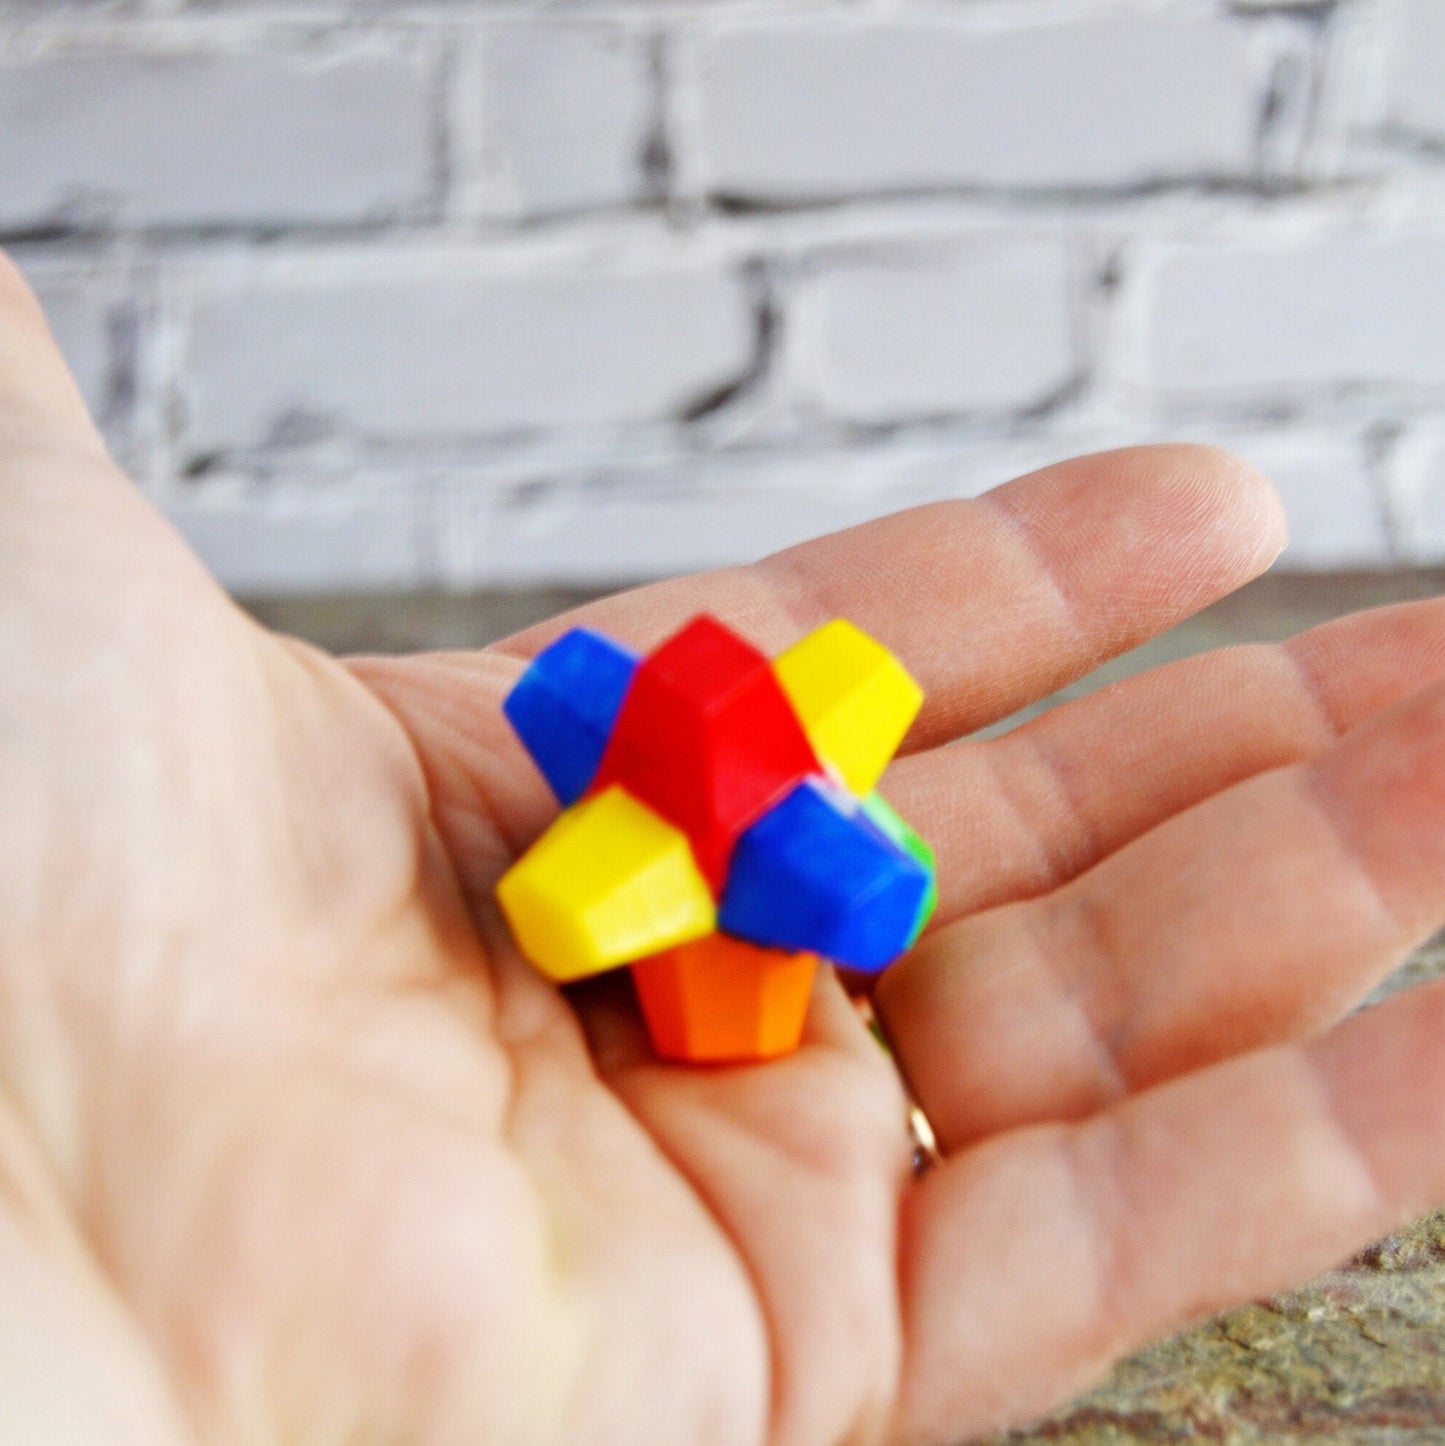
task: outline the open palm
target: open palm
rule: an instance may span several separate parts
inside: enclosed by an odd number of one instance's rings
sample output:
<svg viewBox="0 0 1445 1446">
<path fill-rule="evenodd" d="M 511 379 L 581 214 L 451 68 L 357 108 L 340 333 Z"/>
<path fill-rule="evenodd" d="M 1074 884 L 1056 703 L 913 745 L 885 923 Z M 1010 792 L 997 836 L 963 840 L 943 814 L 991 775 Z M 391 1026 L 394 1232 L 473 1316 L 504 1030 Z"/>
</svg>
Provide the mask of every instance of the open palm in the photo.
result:
<svg viewBox="0 0 1445 1446">
<path fill-rule="evenodd" d="M 1342 621 L 1279 648 L 1240 649 L 1171 666 L 1063 708 L 999 740 L 949 743 L 1177 620 L 1257 572 L 1278 548 L 1279 515 L 1267 487 L 1239 464 L 1202 449 L 1152 449 L 1069 463 L 970 502 L 921 509 L 724 574 L 671 583 L 597 604 L 580 615 L 643 648 L 706 608 L 774 652 L 828 616 L 848 615 L 899 653 L 930 692 L 924 714 L 883 788 L 939 849 L 943 901 L 931 932 L 879 985 L 875 1004 L 948 1159 L 914 1181 L 899 1080 L 831 974 L 820 978 L 803 1047 L 783 1062 L 723 1070 L 660 1065 L 651 1058 L 624 980 L 560 992 L 516 957 L 489 898 L 496 878 L 548 821 L 548 796 L 498 712 L 526 658 L 578 615 L 481 653 L 337 662 L 248 622 L 107 460 L 20 279 L 0 281 L 0 1428 L 4 1442 L 722 1442 L 947 1441 L 1039 1411 L 1153 1333 L 1323 1266 L 1445 1192 L 1445 995 L 1425 989 L 1332 1029 L 1354 1000 L 1445 913 L 1445 689 L 1445 608 L 1423 604 Z"/>
</svg>

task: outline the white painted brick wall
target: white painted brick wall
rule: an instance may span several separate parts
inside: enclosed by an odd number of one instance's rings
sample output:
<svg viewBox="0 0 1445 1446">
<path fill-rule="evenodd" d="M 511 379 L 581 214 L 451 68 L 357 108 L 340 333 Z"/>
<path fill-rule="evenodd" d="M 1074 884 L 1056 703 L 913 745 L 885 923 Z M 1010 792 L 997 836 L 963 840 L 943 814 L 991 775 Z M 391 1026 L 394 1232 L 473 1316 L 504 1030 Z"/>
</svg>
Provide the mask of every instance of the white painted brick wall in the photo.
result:
<svg viewBox="0 0 1445 1446">
<path fill-rule="evenodd" d="M 490 0 L 0 0 L 0 236 L 33 277 L 116 451 L 230 584 L 250 591 L 604 582 L 733 560 L 902 505 L 980 489 L 1064 454 L 1173 436 L 1233 445 L 1277 476 L 1295 526 L 1284 566 L 1333 569 L 1445 562 L 1445 0 L 683 0 L 499 7 Z"/>
</svg>

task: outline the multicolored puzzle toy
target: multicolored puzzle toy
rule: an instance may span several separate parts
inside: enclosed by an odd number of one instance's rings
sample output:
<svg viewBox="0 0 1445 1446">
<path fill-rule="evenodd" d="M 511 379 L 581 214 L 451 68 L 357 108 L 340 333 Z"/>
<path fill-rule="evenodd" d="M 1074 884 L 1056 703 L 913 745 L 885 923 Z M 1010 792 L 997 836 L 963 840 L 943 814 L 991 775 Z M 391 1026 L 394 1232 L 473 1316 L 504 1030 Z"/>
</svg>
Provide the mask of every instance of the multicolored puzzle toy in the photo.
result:
<svg viewBox="0 0 1445 1446">
<path fill-rule="evenodd" d="M 562 983 L 629 964 L 654 1049 L 665 1058 L 698 1062 L 758 1060 L 785 1054 L 798 1045 L 819 955 L 861 971 L 879 971 L 911 945 L 931 915 L 936 897 L 933 852 L 874 789 L 922 702 L 922 691 L 890 651 L 844 619 L 826 623 L 772 661 L 720 622 L 701 614 L 642 659 L 598 633 L 574 628 L 537 655 L 505 700 L 504 711 L 559 800 L 564 811 L 498 884 L 497 897 L 523 955 Z"/>
</svg>

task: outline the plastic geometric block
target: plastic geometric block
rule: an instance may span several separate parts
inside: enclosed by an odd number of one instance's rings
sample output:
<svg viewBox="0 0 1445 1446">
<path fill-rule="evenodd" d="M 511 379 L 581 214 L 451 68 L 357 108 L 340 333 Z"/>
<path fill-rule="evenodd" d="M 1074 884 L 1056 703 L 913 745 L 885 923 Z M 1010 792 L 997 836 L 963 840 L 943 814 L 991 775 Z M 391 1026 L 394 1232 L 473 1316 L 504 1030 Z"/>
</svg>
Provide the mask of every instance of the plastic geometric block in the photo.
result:
<svg viewBox="0 0 1445 1446">
<path fill-rule="evenodd" d="M 611 788 L 568 808 L 499 882 L 496 895 L 522 954 L 559 982 L 572 980 L 627 963 L 713 931 L 716 911 L 710 890 L 697 869 L 685 836 L 619 788 Z"/>
<path fill-rule="evenodd" d="M 878 828 L 849 794 L 819 778 L 806 779 L 740 837 L 717 915 L 720 929 L 765 947 L 815 952 L 850 967 L 871 972 L 882 969 L 907 948 L 929 888 L 931 872 Z"/>
<path fill-rule="evenodd" d="M 697 1063 L 740 1062 L 773 1058 L 795 1049 L 802 1034 L 818 960 L 810 953 L 788 953 L 760 948 L 716 933 L 636 963 L 631 972 L 655 1052 L 664 1058 Z"/>
<path fill-rule="evenodd" d="M 835 768 L 851 791 L 861 797 L 873 789 L 920 708 L 924 693 L 890 651 L 845 619 L 835 619 L 819 627 L 779 656 L 772 665 L 817 754 Z"/>
<path fill-rule="evenodd" d="M 503 710 L 561 804 L 565 806 L 580 798 L 592 781 L 638 662 L 636 656 L 610 639 L 578 627 L 558 638 L 534 658 L 504 701 Z"/>
<path fill-rule="evenodd" d="M 716 893 L 721 891 L 737 837 L 804 777 L 821 767 L 767 657 L 706 614 L 695 619 L 639 663 L 599 767 L 593 789 L 619 784 L 687 835 L 699 867 Z"/>
<path fill-rule="evenodd" d="M 916 713 L 922 694 L 891 653 L 847 622 L 837 620 L 816 630 L 774 662 L 714 619 L 702 615 L 642 659 L 585 628 L 566 633 L 536 657 L 505 700 L 505 712 L 564 807 L 561 816 L 500 881 L 496 893 L 520 952 L 560 982 L 631 964 L 647 1029 L 659 1056 L 692 1062 L 765 1060 L 797 1048 L 820 955 L 864 972 L 880 970 L 917 938 L 937 899 L 933 852 L 873 788 Z"/>
<path fill-rule="evenodd" d="M 861 801 L 862 811 L 885 835 L 917 861 L 929 874 L 929 884 L 910 932 L 908 948 L 915 942 L 934 913 L 938 900 L 936 861 L 934 851 L 876 790 Z"/>
</svg>

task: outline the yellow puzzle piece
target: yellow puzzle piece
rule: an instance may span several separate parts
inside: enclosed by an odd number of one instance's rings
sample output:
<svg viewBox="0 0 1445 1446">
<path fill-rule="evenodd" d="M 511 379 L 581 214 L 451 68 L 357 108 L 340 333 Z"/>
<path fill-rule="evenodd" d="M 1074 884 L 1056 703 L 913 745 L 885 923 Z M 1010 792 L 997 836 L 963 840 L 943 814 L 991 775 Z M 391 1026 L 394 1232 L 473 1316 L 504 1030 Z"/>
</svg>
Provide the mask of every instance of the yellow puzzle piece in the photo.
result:
<svg viewBox="0 0 1445 1446">
<path fill-rule="evenodd" d="M 816 754 L 837 770 L 849 789 L 860 797 L 872 791 L 921 706 L 923 691 L 889 650 L 848 621 L 837 618 L 816 629 L 774 660 L 775 673 L 800 719 Z"/>
<path fill-rule="evenodd" d="M 569 807 L 499 882 L 496 895 L 523 955 L 561 983 L 606 970 L 708 934 L 716 926 L 713 897 L 694 860 L 687 837 L 617 786 Z"/>
</svg>

